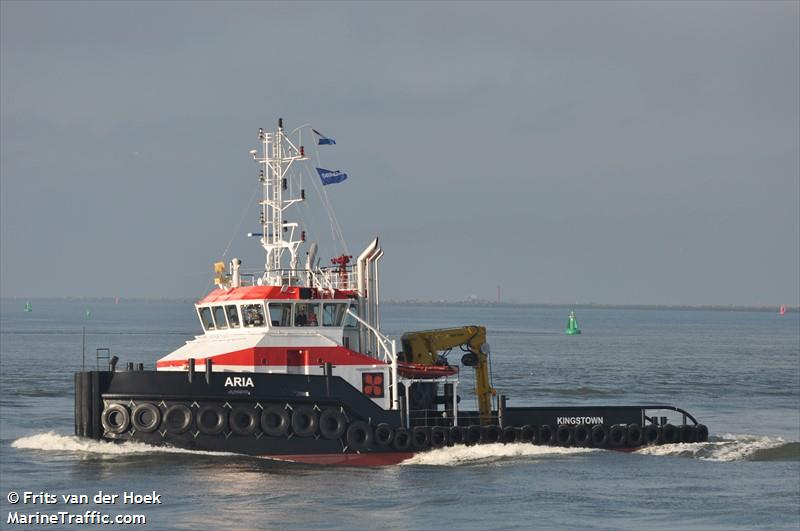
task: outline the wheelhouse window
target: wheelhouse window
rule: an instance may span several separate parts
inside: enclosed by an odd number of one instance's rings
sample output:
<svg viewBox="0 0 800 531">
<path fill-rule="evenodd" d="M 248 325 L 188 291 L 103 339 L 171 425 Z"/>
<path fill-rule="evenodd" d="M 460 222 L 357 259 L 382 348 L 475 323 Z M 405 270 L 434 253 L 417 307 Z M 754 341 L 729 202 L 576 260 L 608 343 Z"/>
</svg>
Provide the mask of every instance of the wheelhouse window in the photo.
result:
<svg viewBox="0 0 800 531">
<path fill-rule="evenodd" d="M 347 315 L 345 323 L 345 327 L 350 328 L 354 328 L 358 327 L 358 322 L 352 315 L 348 314 Z M 358 306 L 355 304 L 351 304 L 349 308 L 350 311 L 358 315 Z"/>
<path fill-rule="evenodd" d="M 213 306 L 213 313 L 214 319 L 217 329 L 227 329 L 228 327 L 223 306 Z"/>
<path fill-rule="evenodd" d="M 291 303 L 269 303 L 268 308 L 271 325 L 274 327 L 280 327 L 291 326 L 291 315 L 292 307 Z"/>
<path fill-rule="evenodd" d="M 322 318 L 322 326 L 338 327 L 342 325 L 346 311 L 346 304 L 338 303 L 323 303 Z"/>
<path fill-rule="evenodd" d="M 260 327 L 265 326 L 264 312 L 262 304 L 250 304 L 248 305 L 242 305 L 242 310 L 243 322 L 245 327 Z"/>
<path fill-rule="evenodd" d="M 198 312 L 199 318 L 204 329 L 207 330 L 215 330 L 214 322 L 212 316 L 210 307 L 199 307 Z"/>
<path fill-rule="evenodd" d="M 319 305 L 315 303 L 297 303 L 295 306 L 295 313 L 294 322 L 295 326 L 310 326 L 314 327 L 319 326 L 318 319 Z"/>
<path fill-rule="evenodd" d="M 229 305 L 225 307 L 227 315 L 228 322 L 231 328 L 239 328 L 240 326 L 237 305 Z"/>
</svg>

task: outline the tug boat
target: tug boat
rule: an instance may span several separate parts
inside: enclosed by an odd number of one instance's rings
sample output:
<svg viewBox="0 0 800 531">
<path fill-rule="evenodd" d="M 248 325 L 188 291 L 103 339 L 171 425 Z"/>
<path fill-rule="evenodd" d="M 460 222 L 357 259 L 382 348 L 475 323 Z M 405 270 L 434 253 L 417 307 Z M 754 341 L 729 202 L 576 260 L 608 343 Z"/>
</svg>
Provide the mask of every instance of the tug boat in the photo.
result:
<svg viewBox="0 0 800 531">
<path fill-rule="evenodd" d="M 474 325 L 445 329 L 407 332 L 398 342 L 381 332 L 379 263 L 384 253 L 376 237 L 352 263 L 349 254 L 332 258 L 330 267 L 316 261 L 317 244 L 308 243 L 303 265 L 299 264 L 306 236 L 299 223 L 283 218 L 290 208 L 306 199 L 297 167 L 309 160 L 302 145 L 285 132 L 282 119 L 274 132 L 259 131 L 260 148 L 250 152 L 259 167 L 261 233 L 255 233 L 266 255 L 264 270 L 246 274 L 239 259 L 215 263 L 215 288 L 194 305 L 202 333 L 157 361 L 155 370 L 144 370 L 144 364 L 129 362 L 123 367 L 116 356 L 107 356 L 107 366 L 75 373 L 75 432 L 78 436 L 119 442 L 132 441 L 197 450 L 233 452 L 289 461 L 324 464 L 381 465 L 396 464 L 419 452 L 447 446 L 504 443 L 593 447 L 628 450 L 644 445 L 705 441 L 709 430 L 684 410 L 670 405 L 508 407 L 506 397 L 497 393 L 491 381 L 485 327 Z M 465 367 L 474 371 L 477 412 L 459 408 L 460 370 Z M 445 354 L 457 346 L 462 350 L 461 366 L 450 365 Z"/>
</svg>

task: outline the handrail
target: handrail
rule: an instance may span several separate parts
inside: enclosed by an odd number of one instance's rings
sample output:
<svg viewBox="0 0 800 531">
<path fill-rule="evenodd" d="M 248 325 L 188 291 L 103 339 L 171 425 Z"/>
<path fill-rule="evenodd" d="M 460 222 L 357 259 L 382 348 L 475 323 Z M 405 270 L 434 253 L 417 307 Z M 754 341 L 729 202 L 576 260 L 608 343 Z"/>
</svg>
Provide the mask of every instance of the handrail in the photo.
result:
<svg viewBox="0 0 800 531">
<path fill-rule="evenodd" d="M 320 289 L 328 289 L 353 290 L 357 289 L 355 270 L 354 266 L 347 266 L 343 272 L 339 266 L 318 266 L 312 269 L 298 268 L 288 268 L 274 269 L 273 271 L 288 279 L 291 286 L 314 287 Z M 263 280 L 264 274 L 263 270 L 255 269 L 249 270 L 239 269 L 240 286 L 257 286 L 259 280 Z M 305 279 L 303 284 L 298 282 Z"/>
<path fill-rule="evenodd" d="M 385 336 L 358 316 L 358 315 L 348 308 L 346 313 L 355 319 L 367 329 L 374 334 L 378 341 L 377 342 L 379 346 L 383 351 L 383 361 L 391 364 L 392 382 L 391 386 L 392 390 L 392 409 L 399 409 L 397 378 L 397 360 L 396 341 Z"/>
<path fill-rule="evenodd" d="M 693 416 L 684 409 L 669 405 L 647 405 L 643 406 L 639 406 L 643 411 L 650 410 L 669 410 L 674 411 L 680 413 L 684 416 L 684 424 L 686 423 L 685 420 L 687 418 L 697 425 L 698 423 L 694 416 Z"/>
</svg>

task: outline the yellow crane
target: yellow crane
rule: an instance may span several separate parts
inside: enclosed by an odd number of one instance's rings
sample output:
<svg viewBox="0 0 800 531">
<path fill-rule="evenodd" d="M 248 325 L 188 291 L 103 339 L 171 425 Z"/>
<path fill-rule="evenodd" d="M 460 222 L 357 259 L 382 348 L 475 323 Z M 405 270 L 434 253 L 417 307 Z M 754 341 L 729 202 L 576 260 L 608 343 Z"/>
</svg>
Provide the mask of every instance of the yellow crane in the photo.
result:
<svg viewBox="0 0 800 531">
<path fill-rule="evenodd" d="M 411 332 L 404 334 L 401 339 L 403 354 L 402 361 L 423 365 L 434 365 L 441 364 L 443 359 L 438 353 L 457 346 L 468 352 L 461 359 L 464 365 L 473 367 L 475 371 L 475 387 L 481 424 L 490 424 L 492 419 L 491 408 L 491 397 L 496 393 L 491 384 L 489 374 L 489 346 L 486 342 L 486 328 L 481 326 L 465 326 L 460 327 Z"/>
</svg>

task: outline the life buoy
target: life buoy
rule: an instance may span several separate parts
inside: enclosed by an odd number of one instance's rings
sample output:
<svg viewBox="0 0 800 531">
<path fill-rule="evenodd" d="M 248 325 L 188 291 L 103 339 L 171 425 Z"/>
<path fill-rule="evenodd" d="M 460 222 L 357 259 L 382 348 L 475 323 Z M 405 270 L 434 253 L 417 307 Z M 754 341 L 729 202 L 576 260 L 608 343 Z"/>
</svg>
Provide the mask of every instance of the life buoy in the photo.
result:
<svg viewBox="0 0 800 531">
<path fill-rule="evenodd" d="M 405 428 L 399 427 L 394 430 L 393 444 L 394 448 L 400 451 L 406 451 L 410 448 L 411 440 L 410 436 L 408 432 Z"/>
<path fill-rule="evenodd" d="M 660 437 L 660 431 L 657 425 L 653 424 L 648 424 L 643 431 L 643 443 L 647 445 L 654 445 L 659 443 Z"/>
<path fill-rule="evenodd" d="M 679 439 L 681 443 L 691 443 L 695 442 L 695 430 L 693 426 L 684 424 L 679 427 Z"/>
<path fill-rule="evenodd" d="M 290 423 L 289 415 L 285 408 L 276 404 L 272 404 L 265 407 L 261 414 L 260 423 L 261 431 L 265 434 L 272 437 L 278 437 L 286 435 L 288 431 Z"/>
<path fill-rule="evenodd" d="M 466 435 L 466 443 L 469 445 L 480 443 L 481 439 L 481 426 L 477 425 L 471 425 L 467 428 Z"/>
<path fill-rule="evenodd" d="M 215 435 L 220 433 L 225 429 L 227 422 L 227 418 L 226 411 L 219 406 L 211 405 L 201 407 L 197 412 L 195 419 L 198 429 L 201 433 L 209 435 Z"/>
<path fill-rule="evenodd" d="M 243 406 L 239 406 L 232 409 L 229 415 L 230 428 L 233 433 L 244 436 L 252 435 L 255 431 L 259 424 L 259 416 L 253 408 Z"/>
<path fill-rule="evenodd" d="M 432 447 L 437 448 L 445 446 L 449 444 L 449 429 L 441 426 L 436 426 L 431 429 L 430 438 L 430 443 Z"/>
<path fill-rule="evenodd" d="M 413 447 L 417 450 L 422 450 L 428 447 L 430 443 L 430 428 L 422 426 L 417 426 L 412 428 L 411 435 L 411 443 Z"/>
<path fill-rule="evenodd" d="M 555 429 L 550 425 L 542 425 L 538 430 L 535 444 L 548 445 L 553 443 L 555 439 Z"/>
<path fill-rule="evenodd" d="M 707 442 L 709 439 L 709 431 L 707 426 L 702 424 L 695 425 L 696 434 L 695 438 L 696 442 Z"/>
<path fill-rule="evenodd" d="M 633 448 L 641 446 L 643 443 L 643 431 L 640 425 L 631 423 L 627 427 L 627 439 L 626 437 L 627 446 Z"/>
<path fill-rule="evenodd" d="M 371 446 L 373 439 L 373 431 L 371 427 L 367 422 L 360 420 L 356 420 L 349 425 L 346 432 L 347 443 L 349 447 L 355 450 L 360 450 L 369 448 Z"/>
<path fill-rule="evenodd" d="M 155 405 L 151 403 L 143 403 L 135 406 L 131 414 L 131 423 L 136 430 L 146 433 L 152 432 L 156 430 L 160 424 L 161 420 L 161 413 L 159 408 Z"/>
<path fill-rule="evenodd" d="M 344 433 L 347 427 L 346 423 L 346 419 L 344 415 L 339 409 L 333 408 L 327 408 L 319 415 L 319 431 L 323 438 L 330 439 L 339 439 Z"/>
<path fill-rule="evenodd" d="M 294 434 L 300 437 L 310 437 L 316 434 L 319 419 L 316 411 L 311 406 L 302 405 L 294 407 L 291 417 L 291 424 Z"/>
<path fill-rule="evenodd" d="M 556 429 L 556 442 L 561 446 L 568 446 L 572 445 L 574 436 L 573 426 L 569 425 L 559 425 Z"/>
<path fill-rule="evenodd" d="M 101 423 L 105 431 L 114 434 L 119 434 L 127 431 L 130 425 L 130 414 L 127 408 L 121 404 L 115 403 L 107 406 L 104 410 L 101 416 Z"/>
<path fill-rule="evenodd" d="M 591 442 L 591 432 L 590 427 L 584 424 L 580 424 L 582 425 L 575 426 L 573 434 L 573 441 L 576 446 L 580 447 L 584 447 L 588 446 Z"/>
<path fill-rule="evenodd" d="M 673 444 L 678 442 L 680 435 L 678 429 L 674 425 L 670 424 L 666 424 L 661 427 L 662 440 L 664 444 Z"/>
<path fill-rule="evenodd" d="M 627 441 L 627 428 L 625 425 L 615 424 L 609 429 L 609 445 L 613 448 L 619 448 L 625 445 Z"/>
<path fill-rule="evenodd" d="M 192 413 L 189 407 L 183 404 L 174 404 L 166 409 L 163 416 L 163 421 L 167 432 L 177 434 L 184 433 L 190 428 L 192 421 Z"/>
<path fill-rule="evenodd" d="M 377 445 L 382 446 L 387 446 L 391 443 L 393 439 L 394 433 L 391 427 L 386 423 L 381 423 L 376 426 L 374 433 L 374 439 Z"/>
<path fill-rule="evenodd" d="M 466 444 L 467 431 L 465 427 L 461 426 L 454 426 L 450 428 L 450 440 L 452 444 L 457 445 Z"/>
<path fill-rule="evenodd" d="M 516 443 L 519 434 L 517 429 L 510 426 L 506 426 L 502 431 L 501 438 L 502 443 Z"/>
<path fill-rule="evenodd" d="M 609 430 L 607 425 L 600 424 L 592 426 L 591 431 L 591 440 L 592 446 L 599 448 L 603 448 L 608 444 L 609 440 Z"/>
<path fill-rule="evenodd" d="M 521 442 L 530 442 L 534 439 L 535 431 L 533 427 L 529 425 L 524 425 L 519 428 L 518 440 Z"/>
</svg>

